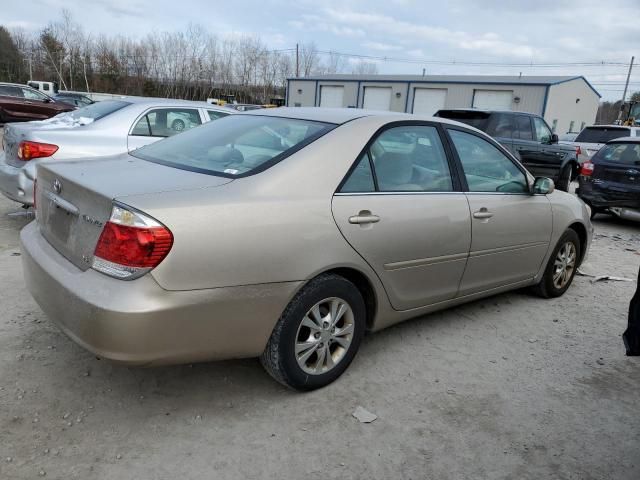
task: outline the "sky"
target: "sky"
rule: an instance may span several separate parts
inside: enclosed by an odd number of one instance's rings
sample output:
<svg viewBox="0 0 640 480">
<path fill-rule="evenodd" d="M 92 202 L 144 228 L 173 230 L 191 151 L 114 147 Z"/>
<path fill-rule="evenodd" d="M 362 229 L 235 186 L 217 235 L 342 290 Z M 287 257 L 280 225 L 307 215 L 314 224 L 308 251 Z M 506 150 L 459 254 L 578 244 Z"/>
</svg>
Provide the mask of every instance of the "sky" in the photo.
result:
<svg viewBox="0 0 640 480">
<path fill-rule="evenodd" d="M 152 2 L 139 0 L 0 0 L 0 24 L 36 32 L 59 17 L 63 5 L 88 32 L 141 37 L 152 31 L 184 30 L 190 23 L 198 24 L 221 37 L 243 34 L 257 35 L 272 49 L 294 48 L 297 43 L 314 42 L 319 50 L 371 56 L 381 74 L 421 74 L 424 68 L 427 74 L 584 75 L 607 101 L 621 98 L 629 62 L 633 54 L 640 65 L 640 0 L 537 0 L 533 1 L 465 0 L 295 0 L 225 0 L 156 0 Z M 635 64 L 630 86 L 631 92 L 640 90 L 640 66 Z M 345 56 L 346 68 L 358 59 Z M 467 63 L 488 63 L 492 65 L 471 65 Z M 579 65 L 597 62 L 601 65 Z"/>
</svg>

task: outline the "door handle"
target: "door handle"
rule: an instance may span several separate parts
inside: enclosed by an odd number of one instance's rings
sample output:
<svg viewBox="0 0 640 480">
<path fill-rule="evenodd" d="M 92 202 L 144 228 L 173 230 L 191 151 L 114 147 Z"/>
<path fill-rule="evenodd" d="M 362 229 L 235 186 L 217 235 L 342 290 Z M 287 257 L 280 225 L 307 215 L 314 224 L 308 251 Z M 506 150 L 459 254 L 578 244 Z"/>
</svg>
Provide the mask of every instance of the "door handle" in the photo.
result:
<svg viewBox="0 0 640 480">
<path fill-rule="evenodd" d="M 483 207 L 479 210 L 473 213 L 473 217 L 477 219 L 487 219 L 492 217 L 493 213 L 488 211 L 487 209 Z"/>
<path fill-rule="evenodd" d="M 350 216 L 348 220 L 350 224 L 361 224 L 359 225 L 365 224 L 376 223 L 380 221 L 380 217 L 376 215 L 371 214 L 371 211 L 365 210 L 358 213 L 358 215 Z"/>
</svg>

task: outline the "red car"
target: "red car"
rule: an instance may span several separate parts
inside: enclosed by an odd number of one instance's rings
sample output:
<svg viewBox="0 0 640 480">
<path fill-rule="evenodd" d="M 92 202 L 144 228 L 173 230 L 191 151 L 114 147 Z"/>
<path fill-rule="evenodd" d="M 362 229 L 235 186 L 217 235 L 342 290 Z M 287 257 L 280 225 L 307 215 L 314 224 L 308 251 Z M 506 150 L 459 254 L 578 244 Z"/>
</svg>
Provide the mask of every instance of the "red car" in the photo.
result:
<svg viewBox="0 0 640 480">
<path fill-rule="evenodd" d="M 46 95 L 30 87 L 25 85 L 5 83 L 0 83 L 0 123 L 20 121 L 41 120 L 52 117 L 60 113 L 74 110 L 76 108 L 66 103 L 57 101 Z"/>
</svg>

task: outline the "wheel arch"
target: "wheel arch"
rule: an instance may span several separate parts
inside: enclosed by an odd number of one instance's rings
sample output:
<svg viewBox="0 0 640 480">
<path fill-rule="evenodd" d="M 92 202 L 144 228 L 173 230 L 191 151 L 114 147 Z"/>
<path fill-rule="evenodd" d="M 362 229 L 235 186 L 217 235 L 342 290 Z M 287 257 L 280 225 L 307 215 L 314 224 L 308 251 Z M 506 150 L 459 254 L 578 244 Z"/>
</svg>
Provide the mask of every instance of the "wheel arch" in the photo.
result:
<svg viewBox="0 0 640 480">
<path fill-rule="evenodd" d="M 378 309 L 378 302 L 375 289 L 368 277 L 361 271 L 355 268 L 343 266 L 344 267 L 335 267 L 321 272 L 315 275 L 305 283 L 321 275 L 328 274 L 334 274 L 342 277 L 353 283 L 360 292 L 364 299 L 366 311 L 366 327 L 368 330 L 373 327 Z"/>
<path fill-rule="evenodd" d="M 588 238 L 587 228 L 580 222 L 574 222 L 573 224 L 569 225 L 568 229 L 574 230 L 578 236 L 580 241 L 580 260 L 579 265 L 585 256 Z"/>
</svg>

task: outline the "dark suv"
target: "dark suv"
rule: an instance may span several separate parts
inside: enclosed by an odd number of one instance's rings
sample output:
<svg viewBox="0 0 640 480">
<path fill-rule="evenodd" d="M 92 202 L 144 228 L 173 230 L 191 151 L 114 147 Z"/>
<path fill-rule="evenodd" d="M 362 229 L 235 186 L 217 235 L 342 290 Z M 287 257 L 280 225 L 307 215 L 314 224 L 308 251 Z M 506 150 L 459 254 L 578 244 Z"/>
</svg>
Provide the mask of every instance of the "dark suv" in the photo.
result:
<svg viewBox="0 0 640 480">
<path fill-rule="evenodd" d="M 547 177 L 553 179 L 558 189 L 568 191 L 571 180 L 578 176 L 580 168 L 575 147 L 559 144 L 557 135 L 553 134 L 543 118 L 534 114 L 520 112 L 502 111 L 493 111 L 473 109 L 452 109 L 438 111 L 435 116 L 449 119 L 461 122 L 482 130 L 493 137 L 512 153 L 534 176 Z"/>
<path fill-rule="evenodd" d="M 4 83 L 0 83 L 0 123 L 20 121 L 41 120 L 49 118 L 63 112 L 74 110 L 76 107 L 60 102 L 56 101 L 50 97 L 26 85 Z"/>
</svg>

